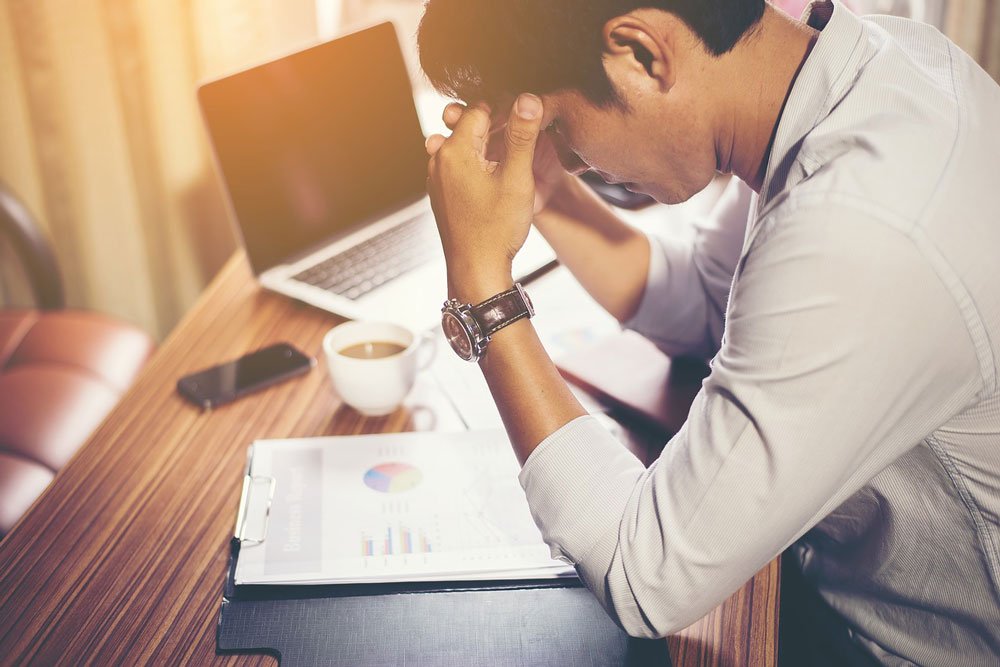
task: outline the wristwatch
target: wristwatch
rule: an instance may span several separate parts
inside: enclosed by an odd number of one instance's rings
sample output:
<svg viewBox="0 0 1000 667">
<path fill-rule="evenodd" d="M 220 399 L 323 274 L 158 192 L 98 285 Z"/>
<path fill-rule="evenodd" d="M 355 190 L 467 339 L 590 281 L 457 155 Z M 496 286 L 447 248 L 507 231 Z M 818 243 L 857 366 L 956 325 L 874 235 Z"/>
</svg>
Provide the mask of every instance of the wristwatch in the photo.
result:
<svg viewBox="0 0 1000 667">
<path fill-rule="evenodd" d="M 534 309 L 530 299 L 519 282 L 511 289 L 500 293 L 477 305 L 463 304 L 454 298 L 445 302 L 442 311 L 442 328 L 449 343 L 458 356 L 466 361 L 475 362 L 479 360 L 485 355 L 488 344 L 494 334 L 515 321 L 534 316 Z"/>
</svg>

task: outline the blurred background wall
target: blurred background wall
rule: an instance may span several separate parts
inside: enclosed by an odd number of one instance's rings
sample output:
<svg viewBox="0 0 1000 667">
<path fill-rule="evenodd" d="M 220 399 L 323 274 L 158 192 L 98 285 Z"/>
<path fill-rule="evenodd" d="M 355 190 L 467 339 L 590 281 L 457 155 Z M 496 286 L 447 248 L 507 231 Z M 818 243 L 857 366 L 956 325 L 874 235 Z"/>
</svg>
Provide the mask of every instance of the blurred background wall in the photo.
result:
<svg viewBox="0 0 1000 667">
<path fill-rule="evenodd" d="M 52 238 L 65 281 L 69 305 L 111 313 L 138 324 L 159 338 L 168 332 L 235 247 L 212 168 L 194 96 L 195 83 L 241 67 L 316 36 L 313 0 L 3 0 L 0 26 L 0 178 L 24 200 Z"/>
<path fill-rule="evenodd" d="M 411 49 L 422 0 L 0 0 L 0 178 L 28 205 L 53 240 L 65 280 L 69 305 L 106 312 L 137 324 L 159 339 L 166 335 L 237 246 L 210 158 L 194 94 L 196 84 L 386 16 L 396 20 Z M 857 9 L 911 14 L 940 26 L 1000 79 L 1000 11 L 995 0 L 853 0 Z M 0 247 L 0 298 L 8 306 L 27 300 L 9 249 Z M 793 10 L 805 2 L 789 0 L 782 3 Z"/>
</svg>

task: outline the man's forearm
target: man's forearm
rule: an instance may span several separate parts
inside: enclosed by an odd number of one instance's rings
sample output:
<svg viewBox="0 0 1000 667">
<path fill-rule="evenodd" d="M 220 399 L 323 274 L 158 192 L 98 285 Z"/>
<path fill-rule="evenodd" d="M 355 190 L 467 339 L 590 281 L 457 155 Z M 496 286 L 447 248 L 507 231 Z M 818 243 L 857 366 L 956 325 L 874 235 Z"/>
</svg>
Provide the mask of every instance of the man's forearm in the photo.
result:
<svg viewBox="0 0 1000 667">
<path fill-rule="evenodd" d="M 638 309 L 645 287 L 649 261 L 649 246 L 646 236 L 623 221 L 581 181 L 567 175 L 567 183 L 535 219 L 536 226 L 583 287 L 611 314 L 624 322 Z M 490 343 L 487 355 L 479 362 L 519 461 L 523 464 L 541 441 L 574 419 L 587 414 L 570 390 L 547 354 L 530 321 L 521 320 L 498 332 Z M 469 301 L 476 302 L 510 286 L 488 280 L 485 284 L 470 285 Z"/>
<path fill-rule="evenodd" d="M 569 389 L 545 351 L 529 320 L 520 320 L 497 333 L 489 345 L 488 353 L 479 363 L 489 386 L 518 459 L 522 465 L 537 445 L 549 435 L 577 417 L 587 414 Z"/>
<path fill-rule="evenodd" d="M 559 259 L 601 306 L 621 321 L 629 319 L 637 310 L 645 288 L 649 262 L 649 243 L 646 236 L 623 221 L 594 192 L 578 179 L 567 174 L 567 181 L 551 199 L 548 207 L 535 216 L 535 225 L 554 249 Z"/>
<path fill-rule="evenodd" d="M 433 135 L 428 138 L 428 189 L 441 237 L 447 264 L 449 297 L 468 304 L 479 304 L 511 287 L 511 250 L 522 247 L 532 224 L 537 185 L 533 172 L 535 148 L 546 117 L 540 98 L 527 93 L 518 96 L 510 111 L 504 135 L 504 162 L 490 162 L 485 155 L 492 122 L 489 109 L 481 105 L 466 110 L 455 122 L 451 137 Z M 519 459 L 523 464 L 539 442 L 569 422 L 586 414 L 566 385 L 544 349 L 529 320 L 518 320 L 494 333 L 480 365 Z M 582 253 L 571 253 L 570 265 L 577 265 Z M 598 282 L 592 273 L 587 274 L 592 284 Z M 556 231 L 556 235 L 566 239 L 569 235 Z"/>
</svg>

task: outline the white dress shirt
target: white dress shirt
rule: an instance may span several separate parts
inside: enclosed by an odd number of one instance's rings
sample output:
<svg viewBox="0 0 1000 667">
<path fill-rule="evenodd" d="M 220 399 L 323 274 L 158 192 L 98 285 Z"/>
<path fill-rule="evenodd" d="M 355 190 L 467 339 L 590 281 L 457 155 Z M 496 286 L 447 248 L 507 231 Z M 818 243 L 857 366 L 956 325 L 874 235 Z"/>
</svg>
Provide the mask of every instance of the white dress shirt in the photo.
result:
<svg viewBox="0 0 1000 667">
<path fill-rule="evenodd" d="M 794 543 L 806 578 L 844 619 L 851 637 L 885 664 L 998 664 L 1000 652 L 1000 288 L 1000 88 L 965 54 L 932 27 L 892 17 L 857 17 L 841 6 L 819 1 L 810 8 L 809 23 L 822 31 L 795 81 L 779 124 L 759 198 L 735 188 L 721 201 L 719 215 L 699 225 L 693 245 L 653 240 L 648 281 L 639 311 L 629 324 L 672 354 L 716 355 L 685 424 L 648 470 L 590 417 L 578 418 L 544 440 L 529 458 L 520 475 L 533 515 L 554 554 L 577 564 L 578 573 L 616 621 L 634 636 L 662 636 L 686 627 L 717 605 L 775 556 Z"/>
</svg>

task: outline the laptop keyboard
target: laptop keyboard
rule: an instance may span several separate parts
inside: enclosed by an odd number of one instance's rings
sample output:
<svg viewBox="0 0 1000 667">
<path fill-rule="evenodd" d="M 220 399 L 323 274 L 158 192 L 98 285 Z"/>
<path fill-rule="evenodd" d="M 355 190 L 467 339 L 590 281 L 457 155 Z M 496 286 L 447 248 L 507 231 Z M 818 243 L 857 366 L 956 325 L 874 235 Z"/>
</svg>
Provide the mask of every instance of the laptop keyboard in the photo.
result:
<svg viewBox="0 0 1000 667">
<path fill-rule="evenodd" d="M 440 243 L 434 224 L 428 224 L 426 216 L 419 216 L 377 235 L 294 276 L 294 279 L 351 299 L 357 299 L 389 281 L 427 262 L 440 253 Z"/>
</svg>

